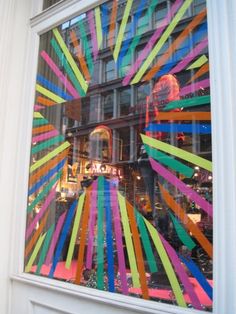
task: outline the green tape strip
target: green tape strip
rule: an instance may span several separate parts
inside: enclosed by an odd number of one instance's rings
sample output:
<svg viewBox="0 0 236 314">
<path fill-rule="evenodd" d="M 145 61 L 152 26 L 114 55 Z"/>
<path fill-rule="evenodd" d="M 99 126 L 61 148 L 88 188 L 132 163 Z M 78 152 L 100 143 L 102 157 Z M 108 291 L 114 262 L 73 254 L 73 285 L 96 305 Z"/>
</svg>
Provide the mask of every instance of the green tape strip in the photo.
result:
<svg viewBox="0 0 236 314">
<path fill-rule="evenodd" d="M 61 145 L 57 148 L 42 158 L 33 164 L 30 168 L 30 173 L 31 173 L 47 162 L 51 159 L 58 155 L 58 154 L 66 149 L 70 146 L 70 143 L 66 141 L 66 142 Z"/>
<path fill-rule="evenodd" d="M 143 218 L 145 222 L 150 234 L 157 251 L 161 260 L 172 288 L 178 305 L 183 307 L 187 307 L 183 294 L 175 273 L 168 256 L 157 231 L 145 218 Z"/>
<path fill-rule="evenodd" d="M 140 283 L 138 270 L 136 260 L 133 243 L 132 240 L 132 236 L 129 223 L 129 219 L 127 213 L 125 198 L 118 192 L 118 199 L 120 210 L 122 222 L 124 233 L 126 245 L 131 272 L 133 284 L 134 287 L 139 288 L 140 288 Z"/>
<path fill-rule="evenodd" d="M 120 27 L 118 35 L 116 40 L 116 44 L 114 50 L 113 57 L 114 55 L 114 60 L 117 61 L 119 54 L 123 39 L 125 30 L 128 20 L 130 12 L 132 6 L 133 0 L 128 0 L 126 4 L 125 10 L 124 13 Z"/>
<path fill-rule="evenodd" d="M 34 112 L 33 117 L 36 118 L 41 118 L 39 119 L 44 118 L 40 112 Z"/>
<path fill-rule="evenodd" d="M 194 0 L 186 0 L 173 19 L 167 28 L 164 32 L 160 39 L 155 46 L 135 76 L 131 83 L 132 84 L 138 83 L 141 79 L 143 75 L 151 64 L 154 59 L 165 43 L 176 26 L 183 16 L 190 5 L 193 1 Z"/>
<path fill-rule="evenodd" d="M 55 183 L 59 180 L 62 173 L 62 171 L 59 171 L 56 175 L 49 183 L 37 196 L 34 200 L 27 208 L 27 212 L 31 212 L 38 202 L 40 202 L 49 192 L 52 188 Z"/>
<path fill-rule="evenodd" d="M 47 124 L 49 123 L 47 119 L 34 119 L 33 122 L 33 127 L 35 127 Z"/>
<path fill-rule="evenodd" d="M 206 55 L 203 55 L 199 58 L 186 69 L 188 70 L 198 68 L 200 67 L 207 62 L 208 62 L 208 57 L 207 59 Z"/>
<path fill-rule="evenodd" d="M 135 212 L 137 224 L 138 225 L 141 236 L 141 241 L 142 239 L 143 246 L 146 256 L 149 267 L 151 273 L 159 271 L 158 270 L 156 262 L 151 245 L 151 244 L 147 231 L 146 226 L 143 220 L 143 218 L 137 210 L 135 210 Z"/>
<path fill-rule="evenodd" d="M 84 204 L 85 197 L 85 193 L 83 193 L 80 197 L 78 203 L 76 214 L 74 221 L 74 223 L 70 241 L 69 247 L 67 255 L 65 267 L 68 269 L 70 268 L 74 251 L 75 246 L 76 238 L 79 228 L 80 220 L 81 220 L 81 216 Z"/>
<path fill-rule="evenodd" d="M 179 238 L 186 247 L 190 250 L 192 250 L 196 245 L 196 244 L 192 239 L 190 236 L 183 227 L 173 214 L 169 211 L 168 212 L 170 216 L 177 234 Z"/>
<path fill-rule="evenodd" d="M 143 31 L 146 27 L 145 25 L 141 27 L 140 28 L 139 33 L 136 35 L 135 35 L 129 48 L 126 54 L 122 60 L 122 63 L 121 68 L 128 66 L 131 62 L 132 61 L 131 59 L 133 55 L 133 53 L 138 45 L 142 37 Z M 148 10 L 144 18 L 145 21 L 150 19 L 155 8 L 158 3 L 159 0 L 153 0 L 149 6 Z"/>
<path fill-rule="evenodd" d="M 100 7 L 96 7 L 95 10 L 95 15 L 96 29 L 98 45 L 98 48 L 99 50 L 102 44 L 103 38 L 102 25 L 101 20 L 101 16 Z"/>
<path fill-rule="evenodd" d="M 172 110 L 178 108 L 185 108 L 197 106 L 208 104 L 210 103 L 210 97 L 208 94 L 207 96 L 203 96 L 195 97 L 187 99 L 177 100 L 169 103 L 164 109 L 164 111 Z"/>
<path fill-rule="evenodd" d="M 145 149 L 148 155 L 154 159 L 157 160 L 162 164 L 166 166 L 167 166 L 173 170 L 182 174 L 186 177 L 191 178 L 194 172 L 195 171 L 191 168 L 176 160 L 173 156 L 169 156 L 157 150 L 156 149 L 145 144 Z"/>
<path fill-rule="evenodd" d="M 98 232 L 97 239 L 97 288 L 101 290 L 104 290 L 104 278 L 103 280 L 104 272 L 104 233 L 103 229 L 104 223 L 104 177 L 99 175 L 98 180 L 98 216 L 97 221 L 98 229 L 97 234 Z"/>
<path fill-rule="evenodd" d="M 65 102 L 65 99 L 64 99 L 50 91 L 38 84 L 36 84 L 36 91 L 40 93 L 57 103 L 61 103 Z"/>
<path fill-rule="evenodd" d="M 59 32 L 57 28 L 55 28 L 54 30 L 53 28 L 53 33 L 58 42 L 67 60 L 75 74 L 76 77 L 80 83 L 81 86 L 85 93 L 87 91 L 88 87 L 88 86 L 78 67 L 75 62 L 68 49 Z"/>
<path fill-rule="evenodd" d="M 47 232 L 46 234 L 46 238 L 43 245 L 42 250 L 40 254 L 39 260 L 35 274 L 38 275 L 40 275 L 41 269 L 47 254 L 49 246 L 54 230 L 55 224 L 53 224 Z"/>
<path fill-rule="evenodd" d="M 157 149 L 159 149 L 165 152 L 187 161 L 209 171 L 212 171 L 212 162 L 196 155 L 188 152 L 184 150 L 168 144 L 154 139 L 143 134 L 141 134 L 141 136 L 143 143 L 153 147 Z"/>
<path fill-rule="evenodd" d="M 59 135 L 57 136 L 56 136 L 37 145 L 32 147 L 31 153 L 34 154 L 38 153 L 39 152 L 56 144 L 60 143 L 64 141 L 64 136 L 60 135 Z"/>
<path fill-rule="evenodd" d="M 54 38 L 51 39 L 51 44 L 60 61 L 62 65 L 65 69 L 71 81 L 74 85 L 74 86 L 80 95 L 82 97 L 86 95 L 75 75 L 70 66 L 68 62 L 65 58 L 63 53 Z"/>
<path fill-rule="evenodd" d="M 78 21 L 78 25 L 80 30 L 80 40 L 84 49 L 85 55 L 87 62 L 90 74 L 92 76 L 94 68 L 94 66 L 93 61 L 91 48 L 89 46 L 88 40 L 85 29 L 83 22 L 83 20 L 79 20 L 81 21 Z M 94 44 L 93 42 L 92 44 Z"/>
<path fill-rule="evenodd" d="M 25 271 L 26 273 L 30 272 L 33 264 L 41 247 L 46 235 L 46 232 L 45 234 L 40 236 L 39 240 L 37 242 L 36 246 L 35 246 L 32 254 L 30 258 L 26 267 L 25 266 Z"/>
</svg>

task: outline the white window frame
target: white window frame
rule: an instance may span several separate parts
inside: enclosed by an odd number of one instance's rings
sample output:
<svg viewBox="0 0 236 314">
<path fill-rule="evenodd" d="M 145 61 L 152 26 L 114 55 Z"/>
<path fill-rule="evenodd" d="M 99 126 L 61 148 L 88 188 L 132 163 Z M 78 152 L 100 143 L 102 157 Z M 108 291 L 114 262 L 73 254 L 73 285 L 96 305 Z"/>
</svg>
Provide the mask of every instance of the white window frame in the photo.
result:
<svg viewBox="0 0 236 314">
<path fill-rule="evenodd" d="M 213 154 L 214 218 L 214 303 L 213 314 L 236 314 L 236 299 L 235 295 L 236 283 L 236 250 L 235 246 L 236 232 L 236 120 L 236 108 L 235 104 L 236 94 L 234 75 L 236 71 L 236 40 L 235 36 L 236 22 L 236 0 L 208 0 L 208 25 L 211 85 L 212 122 L 213 132 Z M 15 282 L 19 282 L 64 294 L 96 301 L 140 313 L 191 314 L 199 314 L 205 312 L 158 303 L 90 289 L 58 281 L 54 279 L 49 279 L 27 274 L 23 272 L 25 234 L 26 208 L 29 160 L 32 122 L 39 43 L 39 36 L 59 24 L 105 1 L 85 0 L 66 0 L 59 3 L 39 14 L 34 16 L 31 20 L 31 32 L 30 41 L 27 45 L 29 59 L 25 73 L 25 79 L 23 83 L 23 94 L 21 99 L 24 103 L 24 108 L 19 117 L 19 124 L 20 128 L 18 137 L 19 143 L 15 168 L 16 181 L 20 183 L 14 189 L 15 200 L 14 205 L 12 248 L 11 279 Z M 25 214 L 21 213 L 25 210 Z"/>
</svg>

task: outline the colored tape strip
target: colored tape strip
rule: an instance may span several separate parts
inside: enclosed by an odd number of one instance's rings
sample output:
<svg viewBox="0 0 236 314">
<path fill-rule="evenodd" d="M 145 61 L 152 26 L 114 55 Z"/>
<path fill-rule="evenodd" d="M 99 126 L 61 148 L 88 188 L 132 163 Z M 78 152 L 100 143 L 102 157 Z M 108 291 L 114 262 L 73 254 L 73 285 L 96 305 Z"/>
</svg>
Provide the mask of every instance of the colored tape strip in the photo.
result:
<svg viewBox="0 0 236 314">
<path fill-rule="evenodd" d="M 124 12 L 124 13 L 119 30 L 113 54 L 115 62 L 116 61 L 117 61 L 120 50 L 122 43 L 125 31 L 126 26 L 128 21 L 129 16 L 133 2 L 133 0 L 127 0 L 126 6 Z"/>
<path fill-rule="evenodd" d="M 53 146 L 64 141 L 64 137 L 63 135 L 59 135 L 57 136 L 56 136 L 39 144 L 32 147 L 31 152 L 33 154 L 35 154 L 42 151 L 43 150 L 51 147 L 52 146 Z"/>
<path fill-rule="evenodd" d="M 128 256 L 132 279 L 133 286 L 137 288 L 140 288 L 140 281 L 139 276 L 136 259 L 133 246 L 132 235 L 130 228 L 128 215 L 127 214 L 125 198 L 118 192 L 118 200 L 120 211 L 123 228 Z"/>
<path fill-rule="evenodd" d="M 145 72 L 151 64 L 155 57 L 161 49 L 168 38 L 178 23 L 185 13 L 186 11 L 193 1 L 194 0 L 186 0 L 181 7 L 175 16 L 162 35 L 160 39 L 154 47 L 150 54 L 149 55 L 144 62 L 132 81 L 131 80 L 131 84 L 134 84 L 139 82 Z"/>
<path fill-rule="evenodd" d="M 201 90 L 206 88 L 210 86 L 210 79 L 208 78 L 203 80 L 202 80 L 193 84 L 188 85 L 182 88 L 180 92 L 180 96 L 184 96 L 191 93 L 195 93 L 197 91 L 201 89 Z M 203 95 L 202 97 L 204 97 Z"/>
<path fill-rule="evenodd" d="M 212 162 L 196 155 L 188 152 L 184 150 L 168 144 L 158 140 L 156 140 L 152 138 L 145 135 L 141 134 L 141 136 L 143 143 L 160 150 L 170 154 L 194 164 L 209 171 L 212 171 Z"/>
<path fill-rule="evenodd" d="M 209 112 L 189 112 L 185 111 L 187 112 L 159 112 L 156 118 L 157 121 L 167 120 L 178 121 L 186 120 L 195 121 L 210 121 L 211 119 L 211 113 Z"/>
<path fill-rule="evenodd" d="M 48 276 L 51 278 L 53 277 L 57 264 L 60 258 L 63 247 L 64 246 L 67 235 L 71 226 L 72 221 L 74 214 L 75 208 L 77 204 L 77 200 L 76 199 L 70 207 L 67 214 L 63 228 L 59 239 L 52 265 Z"/>
<path fill-rule="evenodd" d="M 32 266 L 37 256 L 40 249 L 45 238 L 46 234 L 42 235 L 41 235 L 38 241 L 37 242 L 37 243 L 29 260 L 26 267 L 25 266 L 25 271 L 26 273 L 31 271 Z"/>
<path fill-rule="evenodd" d="M 163 197 L 166 203 L 172 210 L 175 214 L 192 234 L 202 247 L 208 255 L 212 258 L 213 251 L 212 246 L 212 245 L 205 236 L 200 230 L 193 222 L 188 216 L 183 209 L 173 198 L 163 187 L 159 184 L 160 189 Z"/>
<path fill-rule="evenodd" d="M 169 171 L 157 162 L 150 158 L 150 161 L 152 168 L 166 180 L 173 185 L 186 196 L 200 206 L 208 215 L 212 216 L 213 214 L 213 209 L 212 204 L 211 204 L 201 197 L 200 198 L 199 194 L 189 187 Z"/>
<path fill-rule="evenodd" d="M 108 275 L 108 290 L 111 292 L 115 292 L 115 283 L 114 264 L 114 260 L 113 253 L 114 255 L 113 248 L 113 233 L 112 218 L 110 202 L 111 202 L 110 191 L 110 186 L 109 181 L 105 180 L 104 184 L 105 192 L 104 190 L 105 201 L 104 201 L 106 217 L 106 237 L 107 249 L 106 251 L 107 255 L 108 269 L 107 267 Z"/>
<path fill-rule="evenodd" d="M 175 133 L 182 132 L 188 133 L 205 134 L 210 134 L 211 132 L 211 125 L 207 124 L 176 124 L 172 123 L 164 124 L 153 124 L 151 123 L 145 130 L 145 131 L 156 132 L 160 131 L 161 132 Z"/>
<path fill-rule="evenodd" d="M 113 49 L 113 47 L 115 39 L 115 35 L 116 21 L 117 11 L 118 5 L 118 1 L 113 1 L 111 16 L 110 21 L 110 25 L 108 39 L 108 44 L 111 49 Z"/>
<path fill-rule="evenodd" d="M 173 101 L 167 104 L 167 105 L 164 109 L 164 111 L 177 109 L 178 108 L 187 108 L 197 106 L 205 105 L 210 103 L 210 96 L 208 95 L 204 96 L 193 97 L 188 99 L 184 99 Z"/>
<path fill-rule="evenodd" d="M 114 227 L 115 238 L 117 251 L 118 259 L 119 271 L 120 275 L 121 287 L 122 292 L 124 295 L 128 295 L 128 288 L 126 274 L 126 269 L 124 252 L 123 248 L 122 233 L 121 223 L 121 219 L 118 206 L 117 192 L 115 186 L 111 185 L 111 206 L 113 211 Z"/>
<path fill-rule="evenodd" d="M 46 119 L 34 119 L 33 122 L 33 127 L 41 126 L 44 125 L 48 124 L 48 120 Z"/>
<path fill-rule="evenodd" d="M 92 42 L 92 48 L 94 59 L 95 60 L 97 59 L 98 55 L 98 45 L 96 31 L 94 20 L 94 15 L 93 10 L 92 10 L 88 12 L 88 19 L 91 36 Z"/>
<path fill-rule="evenodd" d="M 36 162 L 30 167 L 30 173 L 31 173 L 46 163 L 53 158 L 66 149 L 70 146 L 70 143 L 68 142 L 66 142 L 61 145 Z"/>
<path fill-rule="evenodd" d="M 188 83 L 192 82 L 196 80 L 200 77 L 207 73 L 208 71 L 209 73 L 209 63 L 205 64 L 191 77 L 191 78 L 188 82 Z"/>
<path fill-rule="evenodd" d="M 32 138 L 32 143 L 37 143 L 43 141 L 44 141 L 53 137 L 57 136 L 60 133 L 56 130 L 52 130 L 54 131 L 46 132 L 43 134 L 33 137 Z"/>
<path fill-rule="evenodd" d="M 34 135 L 44 133 L 48 131 L 54 131 L 55 129 L 53 125 L 49 124 L 46 125 L 38 127 L 34 127 L 32 131 L 32 135 Z"/>
<path fill-rule="evenodd" d="M 65 56 L 72 69 L 73 70 L 76 77 L 80 83 L 83 90 L 86 92 L 88 88 L 88 86 L 75 62 L 68 49 L 59 32 L 57 28 L 55 28 L 54 30 L 53 28 L 53 33 Z"/>
<path fill-rule="evenodd" d="M 85 193 L 84 193 L 79 197 L 77 209 L 74 221 L 74 223 L 70 240 L 70 242 L 67 255 L 65 267 L 68 269 L 71 267 L 71 264 L 75 246 L 76 242 L 77 232 L 78 234 L 80 222 L 83 208 L 84 204 L 85 197 Z"/>
<path fill-rule="evenodd" d="M 59 96 L 45 88 L 38 84 L 36 84 L 36 91 L 47 97 L 52 100 L 56 103 L 61 103 L 65 102 L 65 99 Z"/>
<path fill-rule="evenodd" d="M 33 117 L 36 118 L 44 118 L 41 113 L 37 112 L 34 112 Z"/>
<path fill-rule="evenodd" d="M 207 62 L 208 62 L 208 57 L 207 59 L 206 55 L 203 55 L 200 57 L 186 69 L 188 70 L 195 69 L 195 68 L 199 68 L 204 64 Z"/>
<path fill-rule="evenodd" d="M 95 10 L 95 20 L 96 26 L 97 38 L 98 44 L 98 48 L 99 50 L 102 44 L 103 38 L 102 26 L 101 19 L 101 14 L 100 7 L 96 7 Z"/>
<path fill-rule="evenodd" d="M 143 218 L 145 222 L 150 235 L 152 239 L 159 256 L 161 260 L 167 276 L 171 285 L 173 291 L 178 305 L 183 307 L 187 307 L 182 291 L 176 276 L 173 268 L 171 264 L 168 256 L 162 242 L 158 233 L 156 229 L 144 218 Z"/>
<path fill-rule="evenodd" d="M 52 106 L 57 104 L 53 101 L 41 96 L 37 96 L 36 100 L 38 104 L 39 102 L 40 106 L 41 104 L 45 106 Z"/>
</svg>

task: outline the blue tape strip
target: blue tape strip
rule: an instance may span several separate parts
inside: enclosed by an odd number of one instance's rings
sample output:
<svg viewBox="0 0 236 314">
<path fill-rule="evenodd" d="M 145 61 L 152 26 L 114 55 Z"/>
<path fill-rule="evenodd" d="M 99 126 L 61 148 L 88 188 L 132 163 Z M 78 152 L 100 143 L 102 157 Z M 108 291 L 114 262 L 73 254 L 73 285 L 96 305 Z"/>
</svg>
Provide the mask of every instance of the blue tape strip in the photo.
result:
<svg viewBox="0 0 236 314">
<path fill-rule="evenodd" d="M 183 51 L 178 51 L 174 53 L 171 57 L 171 59 L 173 59 L 176 61 L 171 62 L 171 60 L 163 66 L 163 67 L 155 76 L 155 78 L 158 78 L 170 72 L 170 71 L 186 54 L 186 50 L 181 50 Z M 192 39 L 192 41 L 195 42 L 199 42 L 202 38 L 206 36 L 207 32 L 207 24 L 205 21 L 194 34 L 193 32 Z M 189 40 L 188 37 L 182 44 L 180 48 L 186 45 Z M 187 53 L 189 52 L 188 50 Z"/>
<path fill-rule="evenodd" d="M 108 289 L 111 293 L 115 291 L 114 279 L 114 264 L 113 249 L 112 228 L 112 219 L 110 201 L 110 186 L 109 182 L 105 179 L 104 188 L 104 193 L 106 218 L 106 233 L 107 251 L 108 271 Z"/>
<path fill-rule="evenodd" d="M 168 133 L 176 132 L 174 133 L 181 132 L 198 134 L 211 134 L 211 125 L 207 124 L 176 124 L 172 123 L 166 124 L 153 124 L 151 123 L 145 130 L 145 131 L 158 132 L 170 132 Z"/>
<path fill-rule="evenodd" d="M 105 3 L 103 4 L 102 4 L 100 8 L 101 8 L 101 12 L 102 26 L 103 31 L 106 35 L 108 33 L 109 17 L 109 11 L 108 7 L 106 3 Z"/>
<path fill-rule="evenodd" d="M 64 159 L 59 163 L 52 169 L 43 177 L 33 185 L 31 189 L 29 190 L 28 195 L 28 196 L 34 193 L 35 192 L 46 182 L 56 173 L 64 166 L 66 159 Z"/>
<path fill-rule="evenodd" d="M 54 84 L 48 80 L 43 76 L 38 74 L 37 77 L 37 82 L 38 82 L 45 87 L 54 93 L 63 98 L 69 101 L 74 99 L 74 98 L 65 92 L 59 87 Z"/>
<path fill-rule="evenodd" d="M 212 301 L 213 295 L 213 289 L 206 279 L 205 277 L 197 266 L 192 260 L 188 260 L 183 257 L 180 254 L 180 257 L 183 263 L 185 264 L 192 274 L 197 280 L 208 296 Z"/>
<path fill-rule="evenodd" d="M 72 221 L 75 211 L 76 206 L 78 201 L 76 200 L 75 200 L 69 209 L 68 212 L 65 223 L 64 224 L 60 237 L 56 250 L 52 265 L 50 271 L 49 276 L 47 277 L 51 278 L 53 277 L 57 264 L 61 256 L 61 253 L 69 230 L 71 226 Z"/>
</svg>

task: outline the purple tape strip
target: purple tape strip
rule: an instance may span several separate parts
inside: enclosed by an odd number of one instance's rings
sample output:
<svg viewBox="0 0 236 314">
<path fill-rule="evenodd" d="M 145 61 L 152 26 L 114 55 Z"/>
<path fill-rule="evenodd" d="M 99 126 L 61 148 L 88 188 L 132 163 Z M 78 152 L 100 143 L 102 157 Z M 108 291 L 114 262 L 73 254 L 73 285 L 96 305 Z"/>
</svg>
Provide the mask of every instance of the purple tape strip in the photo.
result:
<svg viewBox="0 0 236 314">
<path fill-rule="evenodd" d="M 96 60 L 98 56 L 98 44 L 96 32 L 96 29 L 94 21 L 94 15 L 93 10 L 92 10 L 88 12 L 88 16 L 89 26 L 91 34 L 92 42 L 92 47 L 94 58 L 94 60 Z"/>
<path fill-rule="evenodd" d="M 53 199 L 55 195 L 56 186 L 55 185 L 47 197 L 44 203 L 41 208 L 39 213 L 35 216 L 33 220 L 27 228 L 26 233 L 26 241 L 32 233 L 37 223 L 41 218 L 47 209 Z"/>
<path fill-rule="evenodd" d="M 96 180 L 93 184 L 91 192 L 91 197 L 92 195 L 91 201 L 91 205 L 89 222 L 88 229 L 89 231 L 87 248 L 86 267 L 86 268 L 91 269 L 92 267 L 92 261 L 94 242 L 94 233 L 96 221 L 97 207 L 97 197 L 98 181 Z"/>
<path fill-rule="evenodd" d="M 117 251 L 119 268 L 120 277 L 122 289 L 123 294 L 128 295 L 128 290 L 126 274 L 125 260 L 123 248 L 122 235 L 121 222 L 119 210 L 118 205 L 117 193 L 117 189 L 111 184 L 111 207 L 113 212 L 114 226 L 115 235 Z"/>
<path fill-rule="evenodd" d="M 178 189 L 192 200 L 196 202 L 208 215 L 212 216 L 213 214 L 213 208 L 211 204 L 204 199 L 199 196 L 195 191 L 190 188 L 169 171 L 153 159 L 149 157 L 152 168 L 158 173 L 165 179 L 172 184 L 178 188 Z"/>
<path fill-rule="evenodd" d="M 52 240 L 47 255 L 45 262 L 46 265 L 49 265 L 51 261 L 56 245 L 62 228 L 66 215 L 66 212 L 65 212 L 59 217 L 58 221 L 55 232 L 54 232 Z"/>
<path fill-rule="evenodd" d="M 184 69 L 195 57 L 199 55 L 202 50 L 208 45 L 208 40 L 206 36 L 189 54 L 174 67 L 169 73 L 172 74 L 177 73 Z"/>
<path fill-rule="evenodd" d="M 44 141 L 45 140 L 53 137 L 58 135 L 60 133 L 56 130 L 52 130 L 54 131 L 47 132 L 42 134 L 38 136 L 33 137 L 32 139 L 32 143 Z"/>
<path fill-rule="evenodd" d="M 133 76 L 137 71 L 142 62 L 147 56 L 153 47 L 156 42 L 162 34 L 165 28 L 169 23 L 170 22 L 172 17 L 177 11 L 183 2 L 183 0 L 177 0 L 173 5 L 167 15 L 162 21 L 160 26 L 155 32 L 150 39 L 140 55 L 133 65 L 130 69 L 127 75 L 123 80 L 122 84 L 125 86 L 129 84 L 130 81 Z"/>
<path fill-rule="evenodd" d="M 166 250 L 178 276 L 183 284 L 186 290 L 187 295 L 188 294 L 192 304 L 195 309 L 202 310 L 202 307 L 197 295 L 196 294 L 193 288 L 193 286 L 189 280 L 189 279 L 175 251 L 163 237 L 159 234 L 163 244 Z"/>
<path fill-rule="evenodd" d="M 180 96 L 184 96 L 190 93 L 193 93 L 199 90 L 199 89 L 203 89 L 209 87 L 210 85 L 210 81 L 209 79 L 205 79 L 205 80 L 200 81 L 193 84 L 188 85 L 182 88 L 180 92 Z"/>
<path fill-rule="evenodd" d="M 58 67 L 50 57 L 45 51 L 43 51 L 40 53 L 42 58 L 45 60 L 48 65 L 56 75 L 63 84 L 65 87 L 70 93 L 74 98 L 80 98 L 80 96 L 76 90 L 72 85 L 68 79 L 64 75 L 60 70 Z"/>
</svg>

